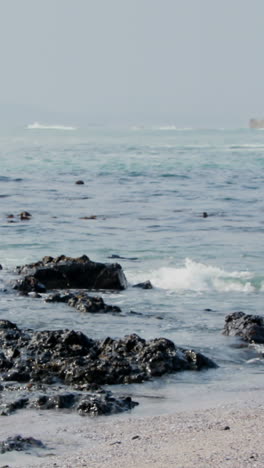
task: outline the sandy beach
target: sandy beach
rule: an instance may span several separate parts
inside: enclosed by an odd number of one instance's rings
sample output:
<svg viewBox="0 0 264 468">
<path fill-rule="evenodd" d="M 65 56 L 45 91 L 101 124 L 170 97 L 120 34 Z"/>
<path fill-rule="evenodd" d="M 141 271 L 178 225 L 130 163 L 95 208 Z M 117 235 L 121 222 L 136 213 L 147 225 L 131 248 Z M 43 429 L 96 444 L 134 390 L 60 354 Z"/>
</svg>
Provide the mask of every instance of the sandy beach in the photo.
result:
<svg viewBox="0 0 264 468">
<path fill-rule="evenodd" d="M 48 412 L 29 412 L 19 413 L 4 419 L 0 432 L 2 441 L 5 436 L 19 433 L 25 436 L 30 435 L 40 439 L 47 445 L 47 449 L 31 455 L 14 452 L 0 456 L 0 467 L 7 465 L 11 468 L 49 468 L 53 467 L 68 468 L 75 467 L 114 468 L 162 468 L 166 467 L 189 468 L 221 467 L 244 468 L 249 467 L 264 468 L 264 404 L 262 391 L 255 391 L 241 395 L 231 403 L 221 404 L 203 409 L 196 409 L 181 411 L 168 415 L 141 417 L 130 415 L 97 418 L 81 417 L 71 414 L 65 415 Z"/>
</svg>

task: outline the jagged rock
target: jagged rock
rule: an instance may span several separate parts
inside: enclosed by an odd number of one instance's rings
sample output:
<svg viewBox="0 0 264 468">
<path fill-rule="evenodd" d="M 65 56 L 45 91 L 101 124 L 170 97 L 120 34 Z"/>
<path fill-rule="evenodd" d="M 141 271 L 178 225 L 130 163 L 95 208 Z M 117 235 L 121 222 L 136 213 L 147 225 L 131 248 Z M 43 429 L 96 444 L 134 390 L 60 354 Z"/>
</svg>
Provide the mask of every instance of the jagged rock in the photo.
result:
<svg viewBox="0 0 264 468">
<path fill-rule="evenodd" d="M 94 416 L 112 414 L 133 409 L 138 403 L 134 401 L 128 396 L 113 395 L 112 391 L 106 391 L 99 387 L 91 393 L 84 390 L 82 393 L 78 392 L 66 391 L 61 388 L 53 387 L 43 386 L 39 389 L 33 385 L 27 388 L 21 388 L 24 394 L 23 397 L 4 404 L 0 404 L 1 416 L 7 416 L 20 409 L 29 408 L 34 408 L 40 410 L 56 410 L 65 409 L 78 412 L 81 415 L 89 415 Z M 17 392 L 19 390 L 14 388 L 12 389 Z M 24 395 L 27 390 L 27 396 Z"/>
<path fill-rule="evenodd" d="M 121 312 L 121 309 L 117 306 L 113 306 L 106 304 L 101 297 L 97 296 L 89 296 L 88 294 L 81 292 L 77 293 L 65 293 L 67 294 L 60 293 L 56 293 L 49 296 L 46 300 L 46 302 L 61 302 L 66 303 L 70 306 L 73 307 L 82 312 L 96 313 Z"/>
<path fill-rule="evenodd" d="M 21 330 L 14 324 L 10 323 L 10 328 L 7 328 L 8 321 L 0 321 L 0 347 L 2 351 L 3 368 L 0 374 L 2 381 L 30 382 L 34 383 L 41 382 L 49 384 L 60 383 L 69 385 L 82 384 L 114 384 L 139 382 L 168 373 L 184 370 L 199 370 L 204 368 L 217 367 L 212 361 L 201 354 L 194 351 L 176 347 L 172 341 L 164 338 L 159 338 L 147 341 L 134 334 L 126 336 L 122 339 L 107 338 L 103 340 L 94 340 L 89 338 L 80 331 L 66 330 L 43 331 Z"/>
<path fill-rule="evenodd" d="M 259 343 L 264 343 L 264 318 L 258 315 L 248 315 L 242 312 L 236 312 L 226 316 L 225 320 L 225 324 L 223 332 L 224 335 L 235 336 L 239 336 L 244 340 L 248 342 Z"/>
<path fill-rule="evenodd" d="M 8 437 L 5 441 L 1 441 L 0 444 L 0 453 L 2 454 L 6 452 L 15 451 L 26 451 L 32 448 L 45 448 L 45 445 L 39 440 L 32 438 L 34 437 L 29 437 L 25 438 L 20 435 L 17 435 L 13 437 Z"/>
<path fill-rule="evenodd" d="M 84 255 L 79 258 L 72 258 L 63 255 L 57 258 L 49 257 L 44 257 L 41 261 L 21 267 L 16 267 L 19 274 L 25 275 L 23 279 L 16 282 L 15 289 L 27 292 L 32 291 L 41 292 L 52 289 L 102 289 L 121 290 L 126 288 L 127 282 L 121 266 L 117 263 L 113 264 L 105 264 L 91 261 L 88 257 Z"/>
<path fill-rule="evenodd" d="M 153 287 L 152 283 L 148 280 L 147 281 L 133 285 L 133 287 L 137 287 L 143 289 L 153 289 Z"/>
<path fill-rule="evenodd" d="M 85 397 L 81 399 L 77 406 L 77 411 L 82 415 L 89 414 L 94 416 L 112 414 L 132 409 L 135 406 L 139 404 L 133 401 L 130 397 L 120 397 L 117 399 L 107 392 L 105 395 L 96 395 L 89 397 Z"/>
</svg>

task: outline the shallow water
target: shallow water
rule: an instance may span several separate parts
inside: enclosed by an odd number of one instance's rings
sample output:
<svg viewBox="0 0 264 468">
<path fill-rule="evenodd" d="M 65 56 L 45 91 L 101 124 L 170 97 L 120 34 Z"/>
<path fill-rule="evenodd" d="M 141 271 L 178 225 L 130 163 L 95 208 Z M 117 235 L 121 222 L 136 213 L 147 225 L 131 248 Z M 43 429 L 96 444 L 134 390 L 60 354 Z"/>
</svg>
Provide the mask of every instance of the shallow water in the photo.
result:
<svg viewBox="0 0 264 468">
<path fill-rule="evenodd" d="M 119 337 L 134 332 L 146 338 L 164 336 L 185 347 L 194 347 L 217 362 L 219 369 L 200 373 L 187 372 L 162 378 L 143 385 L 127 386 L 120 389 L 142 398 L 136 411 L 167 412 L 200 394 L 211 396 L 220 388 L 224 399 L 231 392 L 263 388 L 263 363 L 256 351 L 238 347 L 237 340 L 221 335 L 225 315 L 233 311 L 263 314 L 264 276 L 263 262 L 264 204 L 263 188 L 264 148 L 264 132 L 251 130 L 187 130 L 148 128 L 130 129 L 90 128 L 73 131 L 54 129 L 19 129 L 0 132 L 0 207 L 0 262 L 4 268 L 0 273 L 1 318 L 9 319 L 21 326 L 39 329 L 70 328 L 81 330 L 93 337 Z M 120 262 L 130 283 L 128 289 L 119 293 L 103 293 L 104 301 L 122 307 L 122 314 L 94 315 L 81 313 L 63 304 L 46 304 L 44 300 L 20 297 L 4 288 L 13 275 L 14 266 L 38 260 L 45 255 L 61 255 L 77 256 L 85 254 L 95 261 Z M 131 286 L 148 278 L 154 286 L 154 290 L 142 290 Z M 21 221 L 17 215 L 26 210 L 32 214 L 31 221 Z M 128 259 L 110 260 L 111 255 L 119 255 Z M 82 178 L 84 185 L 74 184 Z M 80 219 L 94 215 L 97 219 Z M 11 214 L 16 216 L 12 219 L 6 217 Z"/>
</svg>

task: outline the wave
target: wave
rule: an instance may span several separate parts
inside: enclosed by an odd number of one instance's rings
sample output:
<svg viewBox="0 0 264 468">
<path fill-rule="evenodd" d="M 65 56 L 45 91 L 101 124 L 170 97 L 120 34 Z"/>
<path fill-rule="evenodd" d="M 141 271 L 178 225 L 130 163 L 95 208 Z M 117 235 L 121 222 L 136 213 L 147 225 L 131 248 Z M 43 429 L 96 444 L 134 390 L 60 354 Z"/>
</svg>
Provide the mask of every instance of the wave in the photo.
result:
<svg viewBox="0 0 264 468">
<path fill-rule="evenodd" d="M 254 144 L 250 143 L 252 144 L 241 144 L 231 145 L 230 148 L 233 149 L 262 149 L 264 148 L 264 144 Z"/>
<path fill-rule="evenodd" d="M 264 278 L 258 278 L 253 273 L 246 271 L 237 271 L 229 272 L 217 267 L 205 265 L 187 258 L 183 267 L 178 268 L 168 267 L 163 267 L 151 273 L 149 277 L 154 286 L 159 288 L 181 292 L 186 290 L 197 292 L 213 291 L 224 292 L 237 292 L 250 293 L 260 291 L 264 292 Z"/>
<path fill-rule="evenodd" d="M 77 128 L 72 126 L 56 125 L 41 124 L 37 122 L 32 123 L 34 124 L 28 124 L 26 128 L 27 129 L 47 130 L 58 130 L 69 131 L 73 131 L 77 129 Z"/>
<path fill-rule="evenodd" d="M 163 126 L 153 127 L 153 130 L 164 131 L 190 131 L 194 129 L 191 127 L 177 127 L 174 125 L 167 125 Z"/>
</svg>

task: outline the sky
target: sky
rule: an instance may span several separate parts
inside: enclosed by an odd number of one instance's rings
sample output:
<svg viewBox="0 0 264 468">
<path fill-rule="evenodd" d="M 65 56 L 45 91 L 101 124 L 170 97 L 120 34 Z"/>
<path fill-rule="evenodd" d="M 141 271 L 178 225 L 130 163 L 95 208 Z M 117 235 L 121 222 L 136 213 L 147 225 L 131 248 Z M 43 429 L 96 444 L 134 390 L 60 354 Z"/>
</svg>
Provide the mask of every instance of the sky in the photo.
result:
<svg viewBox="0 0 264 468">
<path fill-rule="evenodd" d="M 0 121 L 7 120 L 24 123 L 29 119 L 34 120 L 53 119 L 52 123 L 93 124 L 167 124 L 194 127 L 234 127 L 247 126 L 250 117 L 264 118 L 264 64 L 263 55 L 264 33 L 264 0 L 258 0 L 107 0 L 0 0 Z"/>
</svg>

